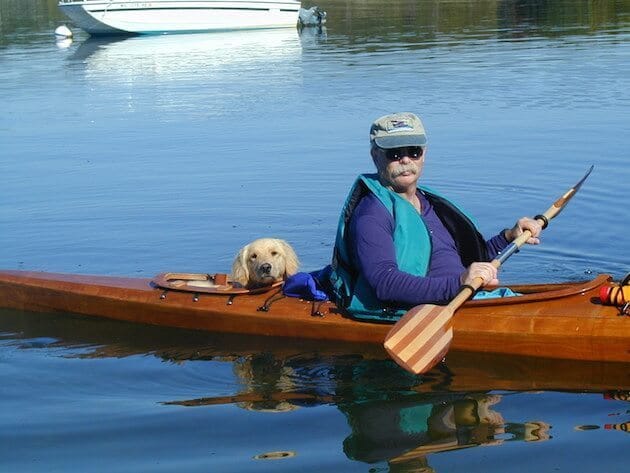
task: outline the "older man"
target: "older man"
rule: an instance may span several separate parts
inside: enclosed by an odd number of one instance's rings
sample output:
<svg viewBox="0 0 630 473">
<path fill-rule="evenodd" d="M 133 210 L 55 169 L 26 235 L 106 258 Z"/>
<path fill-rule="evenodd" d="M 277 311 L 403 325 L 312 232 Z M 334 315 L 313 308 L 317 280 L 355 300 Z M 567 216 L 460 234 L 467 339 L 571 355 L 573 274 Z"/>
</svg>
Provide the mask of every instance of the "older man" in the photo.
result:
<svg viewBox="0 0 630 473">
<path fill-rule="evenodd" d="M 372 124 L 370 132 L 371 155 L 378 174 L 364 174 L 359 176 L 350 193 L 342 211 L 337 234 L 330 280 L 337 303 L 357 318 L 388 319 L 401 315 L 404 310 L 421 303 L 444 303 L 453 297 L 462 285 L 470 284 L 475 277 L 482 277 L 485 286 L 498 284 L 497 271 L 489 262 L 514 239 L 527 228 L 533 235 L 527 242 L 538 245 L 541 227 L 534 219 L 523 217 L 512 228 L 504 230 L 486 242 L 469 217 L 454 204 L 436 192 L 418 184 L 426 155 L 427 140 L 422 121 L 413 113 L 396 113 L 379 118 Z"/>
</svg>

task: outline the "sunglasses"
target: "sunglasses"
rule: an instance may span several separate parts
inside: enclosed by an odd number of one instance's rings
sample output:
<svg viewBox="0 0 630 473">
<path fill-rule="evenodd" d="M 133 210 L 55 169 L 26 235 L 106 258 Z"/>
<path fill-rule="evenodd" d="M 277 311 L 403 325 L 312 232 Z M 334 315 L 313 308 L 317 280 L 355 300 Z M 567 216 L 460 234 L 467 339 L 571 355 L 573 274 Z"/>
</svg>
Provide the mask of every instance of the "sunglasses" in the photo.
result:
<svg viewBox="0 0 630 473">
<path fill-rule="evenodd" d="M 388 149 L 378 148 L 385 154 L 386 158 L 390 161 L 397 161 L 406 156 L 414 160 L 420 159 L 423 156 L 424 150 L 422 147 L 417 146 L 413 147 L 404 147 Z"/>
</svg>

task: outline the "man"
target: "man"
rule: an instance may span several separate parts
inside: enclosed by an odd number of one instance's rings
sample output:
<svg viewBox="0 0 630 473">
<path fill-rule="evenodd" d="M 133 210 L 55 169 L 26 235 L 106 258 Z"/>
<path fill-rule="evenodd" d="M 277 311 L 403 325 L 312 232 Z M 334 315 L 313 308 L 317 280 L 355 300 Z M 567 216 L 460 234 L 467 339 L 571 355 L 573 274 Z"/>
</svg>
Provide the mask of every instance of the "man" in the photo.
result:
<svg viewBox="0 0 630 473">
<path fill-rule="evenodd" d="M 454 204 L 434 191 L 418 184 L 426 155 L 427 140 L 422 121 L 413 113 L 396 113 L 379 118 L 372 124 L 370 132 L 371 155 L 378 174 L 362 174 L 356 181 L 343 208 L 339 223 L 330 280 L 337 303 L 357 318 L 390 320 L 414 305 L 425 303 L 444 303 L 454 297 L 462 285 L 471 284 L 475 277 L 483 278 L 484 286 L 498 284 L 497 271 L 489 262 L 526 229 L 533 235 L 526 243 L 538 245 L 541 226 L 536 220 L 524 217 L 486 242 L 471 220 Z"/>
</svg>

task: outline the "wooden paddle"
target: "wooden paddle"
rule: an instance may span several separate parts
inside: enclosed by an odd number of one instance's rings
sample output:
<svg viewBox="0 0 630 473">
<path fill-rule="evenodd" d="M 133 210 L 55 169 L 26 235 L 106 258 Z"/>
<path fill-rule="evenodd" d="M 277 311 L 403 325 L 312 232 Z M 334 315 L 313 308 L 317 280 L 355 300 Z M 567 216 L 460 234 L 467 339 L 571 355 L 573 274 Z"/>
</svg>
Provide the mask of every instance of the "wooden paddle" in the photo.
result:
<svg viewBox="0 0 630 473">
<path fill-rule="evenodd" d="M 483 278 L 475 278 L 470 286 L 462 286 L 457 294 L 448 305 L 442 306 L 429 304 L 419 305 L 412 308 L 395 324 L 385 338 L 384 346 L 388 353 L 400 366 L 413 373 L 418 374 L 428 371 L 446 355 L 453 337 L 452 319 L 455 311 L 475 293 L 483 284 Z M 536 216 L 537 221 L 545 228 L 550 220 L 559 214 L 580 188 L 595 166 L 591 166 L 582 179 L 554 203 L 544 214 Z M 531 237 L 531 233 L 527 229 L 513 241 L 491 264 L 498 268 Z"/>
</svg>

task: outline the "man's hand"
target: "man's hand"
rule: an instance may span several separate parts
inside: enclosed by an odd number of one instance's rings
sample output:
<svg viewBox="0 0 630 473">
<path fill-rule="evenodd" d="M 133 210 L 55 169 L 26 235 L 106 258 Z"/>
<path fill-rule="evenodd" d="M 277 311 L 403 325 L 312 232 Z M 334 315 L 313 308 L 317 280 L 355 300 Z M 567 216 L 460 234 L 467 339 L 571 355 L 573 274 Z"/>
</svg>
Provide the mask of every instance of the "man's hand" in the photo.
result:
<svg viewBox="0 0 630 473">
<path fill-rule="evenodd" d="M 489 286 L 498 285 L 499 281 L 498 282 L 497 269 L 492 264 L 484 262 L 474 262 L 460 276 L 460 282 L 464 285 L 472 286 L 474 279 L 479 277 L 484 280 L 482 286 Z"/>
<path fill-rule="evenodd" d="M 535 245 L 540 243 L 539 236 L 542 230 L 542 225 L 536 220 L 528 217 L 524 217 L 519 219 L 513 227 L 504 231 L 504 235 L 508 242 L 512 242 L 526 230 L 529 230 L 532 236 L 525 243 Z"/>
</svg>

